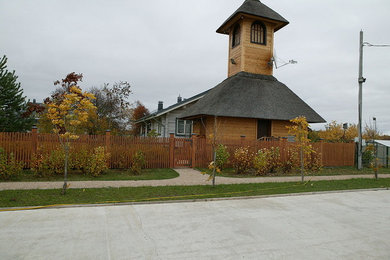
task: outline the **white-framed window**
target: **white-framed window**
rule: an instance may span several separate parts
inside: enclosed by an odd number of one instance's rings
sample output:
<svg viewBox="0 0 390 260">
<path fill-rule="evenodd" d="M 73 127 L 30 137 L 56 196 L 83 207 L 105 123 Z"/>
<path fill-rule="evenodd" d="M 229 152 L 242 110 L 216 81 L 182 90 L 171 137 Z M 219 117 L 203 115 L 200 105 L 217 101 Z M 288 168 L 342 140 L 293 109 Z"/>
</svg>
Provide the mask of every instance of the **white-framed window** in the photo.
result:
<svg viewBox="0 0 390 260">
<path fill-rule="evenodd" d="M 181 136 L 190 136 L 192 133 L 192 121 L 190 120 L 186 120 L 176 119 L 176 135 Z"/>
</svg>

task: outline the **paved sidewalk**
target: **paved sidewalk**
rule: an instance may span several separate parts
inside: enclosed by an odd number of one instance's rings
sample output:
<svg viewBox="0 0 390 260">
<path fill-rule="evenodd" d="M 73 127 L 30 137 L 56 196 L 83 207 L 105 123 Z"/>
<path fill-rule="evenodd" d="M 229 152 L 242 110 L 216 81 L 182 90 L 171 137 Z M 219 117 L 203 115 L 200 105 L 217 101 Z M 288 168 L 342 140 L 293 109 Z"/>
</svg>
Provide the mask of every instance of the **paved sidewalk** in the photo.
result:
<svg viewBox="0 0 390 260">
<path fill-rule="evenodd" d="M 200 174 L 200 172 L 196 170 L 188 168 L 183 169 L 173 169 L 181 175 L 175 179 L 157 180 L 124 181 L 70 181 L 70 188 L 89 188 L 130 187 L 153 186 L 179 186 L 202 185 L 210 185 L 211 181 L 207 181 L 208 176 Z M 297 182 L 301 180 L 301 176 L 294 176 L 290 177 L 267 177 L 245 178 L 216 177 L 216 184 L 230 184 L 253 183 L 282 182 Z M 0 190 L 11 190 L 34 189 L 56 189 L 62 188 L 63 182 L 0 182 Z M 342 180 L 360 178 L 365 178 L 370 179 L 374 178 L 373 175 L 341 175 L 337 176 L 308 176 L 304 178 L 308 180 L 316 181 L 320 180 Z M 380 174 L 378 178 L 390 178 L 390 174 Z"/>
<path fill-rule="evenodd" d="M 131 187 L 154 186 L 179 186 L 202 185 L 210 185 L 210 181 L 207 181 L 208 176 L 200 174 L 200 172 L 196 170 L 187 168 L 189 169 L 173 169 L 181 175 L 178 177 L 173 179 L 163 180 L 128 181 L 70 181 L 70 188 L 76 189 L 85 188 L 110 188 Z M 246 178 L 240 178 L 218 177 L 216 179 L 216 184 L 229 184 L 252 183 L 281 182 L 294 182 L 301 181 L 301 176 L 293 176 L 291 177 L 268 177 Z M 0 185 L 0 190 L 18 190 L 41 189 L 58 189 L 62 188 L 63 182 L 2 182 Z M 317 181 L 324 180 L 344 180 L 361 178 L 370 179 L 375 177 L 372 175 L 339 175 L 337 176 L 308 176 L 304 178 L 307 180 Z M 390 178 L 390 174 L 380 174 L 378 178 Z"/>
</svg>

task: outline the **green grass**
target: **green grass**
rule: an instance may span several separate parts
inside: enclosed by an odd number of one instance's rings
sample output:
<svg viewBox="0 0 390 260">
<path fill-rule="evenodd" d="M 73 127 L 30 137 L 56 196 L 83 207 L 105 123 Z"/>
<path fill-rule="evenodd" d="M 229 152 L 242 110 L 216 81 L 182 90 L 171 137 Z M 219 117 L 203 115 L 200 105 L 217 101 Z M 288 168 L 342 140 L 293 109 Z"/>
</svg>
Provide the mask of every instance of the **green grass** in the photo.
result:
<svg viewBox="0 0 390 260">
<path fill-rule="evenodd" d="M 323 176 L 346 175 L 374 175 L 374 171 L 370 168 L 365 168 L 360 171 L 353 167 L 324 167 L 320 172 L 308 173 L 307 176 Z M 224 177 L 245 178 L 262 177 L 276 176 L 280 177 L 287 176 L 300 176 L 300 173 L 290 173 L 286 174 L 281 172 L 273 173 L 269 174 L 265 176 L 258 176 L 253 173 L 243 174 L 236 174 L 233 168 L 227 168 L 222 171 L 222 173 L 216 175 Z M 390 168 L 382 168 L 377 172 L 380 174 L 390 174 Z M 200 171 L 210 173 L 211 170 L 203 168 L 196 168 Z"/>
<path fill-rule="evenodd" d="M 95 177 L 84 175 L 80 172 L 71 171 L 68 175 L 68 181 L 107 181 L 130 180 L 158 180 L 175 178 L 179 176 L 177 172 L 171 169 L 144 169 L 140 175 L 136 175 L 132 174 L 130 170 L 113 170 L 111 169 L 104 172 L 101 176 Z M 35 176 L 32 172 L 28 170 L 24 170 L 21 174 L 8 181 L 19 182 L 36 182 L 59 181 L 63 181 L 64 178 L 63 175 L 58 175 L 47 177 L 39 177 Z"/>
<path fill-rule="evenodd" d="M 219 185 L 215 187 L 209 186 L 174 186 L 152 187 L 111 188 L 91 189 L 69 189 L 66 195 L 61 195 L 59 189 L 55 190 L 30 190 L 0 191 L 0 207 L 13 207 L 32 206 L 62 204 L 88 204 L 120 202 L 157 201 L 210 198 L 264 195 L 293 193 L 327 191 L 356 189 L 379 188 L 386 188 L 390 187 L 390 179 L 351 179 L 353 180 L 331 181 L 320 181 L 304 183 L 297 182 L 293 183 L 273 183 L 251 184 Z"/>
</svg>

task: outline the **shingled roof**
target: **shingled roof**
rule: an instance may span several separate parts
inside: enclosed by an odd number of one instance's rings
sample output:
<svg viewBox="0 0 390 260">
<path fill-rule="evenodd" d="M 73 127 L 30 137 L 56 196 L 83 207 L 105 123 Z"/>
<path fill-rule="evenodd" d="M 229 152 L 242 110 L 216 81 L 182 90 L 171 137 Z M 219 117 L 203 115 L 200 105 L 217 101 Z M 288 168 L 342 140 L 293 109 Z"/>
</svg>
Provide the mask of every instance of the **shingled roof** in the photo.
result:
<svg viewBox="0 0 390 260">
<path fill-rule="evenodd" d="M 279 22 L 275 30 L 276 31 L 287 25 L 289 22 L 279 14 L 260 2 L 259 0 L 247 0 L 217 29 L 217 33 L 228 34 L 228 32 L 224 30 L 225 25 L 238 14 L 246 14 L 260 17 Z"/>
<path fill-rule="evenodd" d="M 225 80 L 208 92 L 190 108 L 179 117 L 186 119 L 194 118 L 205 115 L 248 118 L 268 119 L 279 120 L 290 120 L 298 116 L 305 116 L 309 123 L 324 123 L 326 121 L 285 85 L 272 76 L 248 73 L 246 72 L 240 72 Z"/>
</svg>

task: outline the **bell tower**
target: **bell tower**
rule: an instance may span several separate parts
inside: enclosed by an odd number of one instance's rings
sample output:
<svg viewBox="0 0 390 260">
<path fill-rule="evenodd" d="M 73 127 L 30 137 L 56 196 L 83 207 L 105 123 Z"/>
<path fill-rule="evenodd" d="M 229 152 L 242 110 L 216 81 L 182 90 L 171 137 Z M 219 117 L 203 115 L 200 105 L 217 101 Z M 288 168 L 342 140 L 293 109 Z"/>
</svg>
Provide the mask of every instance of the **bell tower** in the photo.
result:
<svg viewBox="0 0 390 260">
<path fill-rule="evenodd" d="M 257 74 L 269 75 L 273 75 L 273 61 L 272 63 L 274 40 L 274 33 L 289 23 L 286 19 L 262 3 L 258 0 L 247 0 L 217 29 L 217 33 L 225 34 L 229 35 L 228 75 L 228 77 L 232 76 L 241 71 Z"/>
</svg>

